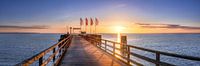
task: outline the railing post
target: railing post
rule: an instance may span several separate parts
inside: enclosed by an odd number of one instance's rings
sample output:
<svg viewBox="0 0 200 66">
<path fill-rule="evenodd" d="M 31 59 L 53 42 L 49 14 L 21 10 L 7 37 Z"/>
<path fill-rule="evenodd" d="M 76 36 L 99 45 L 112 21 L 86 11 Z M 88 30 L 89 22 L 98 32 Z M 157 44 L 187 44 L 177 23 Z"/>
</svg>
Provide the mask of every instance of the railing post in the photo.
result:
<svg viewBox="0 0 200 66">
<path fill-rule="evenodd" d="M 66 52 L 65 51 L 65 48 L 66 44 L 62 47 L 62 53 Z"/>
<path fill-rule="evenodd" d="M 21 66 L 30 66 L 29 63 L 24 63 L 26 64 L 19 65 Z M 14 65 L 17 66 L 18 66 L 18 65 Z"/>
<path fill-rule="evenodd" d="M 101 37 L 102 39 L 101 35 L 97 35 L 98 44 L 100 45 L 100 49 L 102 47 L 101 44 Z"/>
<path fill-rule="evenodd" d="M 107 49 L 107 41 L 105 41 L 105 53 Z"/>
<path fill-rule="evenodd" d="M 113 54 L 115 57 L 115 47 L 116 49 L 115 43 L 113 43 Z"/>
<path fill-rule="evenodd" d="M 127 36 L 121 36 L 120 39 L 121 37 L 120 47 L 122 55 L 126 56 L 126 53 L 123 51 L 127 51 L 129 49 L 126 47 L 127 43 Z"/>
<path fill-rule="evenodd" d="M 95 46 L 98 46 L 98 41 L 96 37 L 95 40 Z"/>
<path fill-rule="evenodd" d="M 159 61 L 160 63 L 160 53 L 156 52 L 156 62 L 157 62 L 156 66 L 160 66 Z"/>
<path fill-rule="evenodd" d="M 53 55 L 55 53 L 55 49 L 57 48 L 53 48 Z M 53 62 L 55 62 L 55 60 L 56 54 L 53 58 Z"/>
<path fill-rule="evenodd" d="M 127 53 L 128 51 L 127 55 L 128 61 L 127 59 L 129 65 L 130 63 L 130 47 L 128 45 L 127 48 L 128 46 L 128 50 Z"/>
<path fill-rule="evenodd" d="M 39 58 L 39 66 L 41 66 L 43 63 L 43 56 Z"/>
</svg>

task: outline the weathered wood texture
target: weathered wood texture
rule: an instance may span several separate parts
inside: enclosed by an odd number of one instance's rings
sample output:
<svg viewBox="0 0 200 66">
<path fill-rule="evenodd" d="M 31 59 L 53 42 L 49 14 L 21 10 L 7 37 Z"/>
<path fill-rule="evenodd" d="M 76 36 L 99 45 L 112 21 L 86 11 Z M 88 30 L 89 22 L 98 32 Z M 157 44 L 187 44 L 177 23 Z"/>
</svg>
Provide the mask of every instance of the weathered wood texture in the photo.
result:
<svg viewBox="0 0 200 66">
<path fill-rule="evenodd" d="M 77 36 L 73 36 L 75 37 L 73 38 L 71 46 L 68 49 L 67 54 L 65 54 L 65 56 L 62 61 L 61 64 L 61 66 L 126 66 L 125 64 L 121 63 L 117 60 L 113 58 L 101 50 L 91 44 L 82 38 Z"/>
</svg>

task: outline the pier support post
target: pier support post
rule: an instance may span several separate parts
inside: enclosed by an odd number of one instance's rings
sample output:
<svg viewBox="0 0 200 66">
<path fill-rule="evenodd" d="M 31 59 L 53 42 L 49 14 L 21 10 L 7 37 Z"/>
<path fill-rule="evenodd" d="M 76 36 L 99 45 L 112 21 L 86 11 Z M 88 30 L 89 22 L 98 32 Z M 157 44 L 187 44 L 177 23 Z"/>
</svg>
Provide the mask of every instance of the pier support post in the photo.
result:
<svg viewBox="0 0 200 66">
<path fill-rule="evenodd" d="M 123 55 L 126 55 L 127 47 L 126 48 L 127 42 L 127 36 L 122 36 L 121 37 L 120 36 L 121 40 L 120 44 L 121 52 Z"/>
<path fill-rule="evenodd" d="M 55 62 L 55 58 L 56 56 L 57 55 L 53 56 L 53 62 Z M 53 55 L 55 53 L 56 49 L 55 47 L 53 50 Z"/>
<path fill-rule="evenodd" d="M 39 66 L 41 66 L 43 62 L 43 57 L 40 57 L 39 60 Z"/>
<path fill-rule="evenodd" d="M 156 65 L 156 66 L 160 66 L 159 61 L 160 63 L 160 55 L 157 51 L 156 56 L 156 62 L 158 62 Z"/>
<path fill-rule="evenodd" d="M 102 36 L 101 35 L 97 35 L 97 39 L 98 43 L 97 43 L 101 48 L 101 40 Z"/>
</svg>

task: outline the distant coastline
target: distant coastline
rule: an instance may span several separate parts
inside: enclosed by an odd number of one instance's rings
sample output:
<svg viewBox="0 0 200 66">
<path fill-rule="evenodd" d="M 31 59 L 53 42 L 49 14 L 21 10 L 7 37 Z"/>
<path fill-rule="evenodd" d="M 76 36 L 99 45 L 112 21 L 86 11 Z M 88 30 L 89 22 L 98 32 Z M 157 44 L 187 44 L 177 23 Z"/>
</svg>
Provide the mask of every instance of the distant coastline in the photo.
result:
<svg viewBox="0 0 200 66">
<path fill-rule="evenodd" d="M 30 32 L 0 32 L 0 34 L 66 34 L 64 33 L 44 33 Z M 120 33 L 123 34 L 200 34 L 200 33 Z M 115 33 L 97 33 L 100 34 L 117 34 Z"/>
<path fill-rule="evenodd" d="M 120 33 L 123 34 L 200 34 L 200 33 Z M 101 34 L 117 34 L 115 33 L 98 33 Z"/>
<path fill-rule="evenodd" d="M 42 33 L 30 32 L 0 32 L 0 34 L 65 34 L 63 33 Z"/>
</svg>

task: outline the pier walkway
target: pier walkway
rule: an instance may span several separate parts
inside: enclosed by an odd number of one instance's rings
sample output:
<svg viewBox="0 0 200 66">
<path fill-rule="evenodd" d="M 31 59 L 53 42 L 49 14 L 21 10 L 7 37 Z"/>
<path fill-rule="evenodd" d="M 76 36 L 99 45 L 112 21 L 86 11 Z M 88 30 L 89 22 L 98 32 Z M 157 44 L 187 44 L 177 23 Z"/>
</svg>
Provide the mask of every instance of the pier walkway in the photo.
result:
<svg viewBox="0 0 200 66">
<path fill-rule="evenodd" d="M 67 51 L 67 52 L 64 57 L 62 61 L 60 66 L 126 66 L 126 65 L 122 63 L 114 58 L 113 58 L 101 50 L 91 44 L 84 39 L 78 36 L 74 36 L 74 39 L 73 37 L 72 42 L 70 46 Z"/>
</svg>

